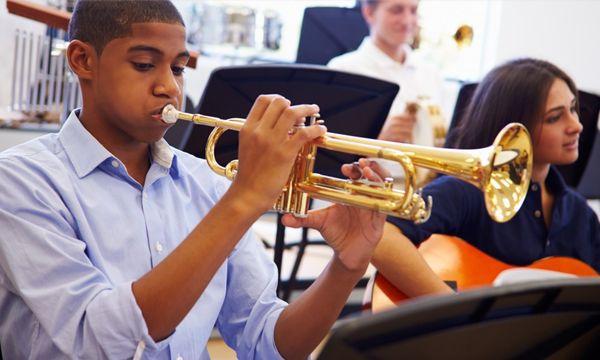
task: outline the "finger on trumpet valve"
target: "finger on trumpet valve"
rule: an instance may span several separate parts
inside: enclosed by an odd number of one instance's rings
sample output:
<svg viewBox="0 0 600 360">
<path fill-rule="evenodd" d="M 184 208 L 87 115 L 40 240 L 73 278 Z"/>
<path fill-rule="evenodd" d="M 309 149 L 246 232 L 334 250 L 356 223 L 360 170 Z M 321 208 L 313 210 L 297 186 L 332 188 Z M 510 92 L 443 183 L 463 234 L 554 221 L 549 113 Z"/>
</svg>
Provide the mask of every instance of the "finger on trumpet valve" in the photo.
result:
<svg viewBox="0 0 600 360">
<path fill-rule="evenodd" d="M 319 113 L 316 113 L 309 117 L 307 117 L 309 125 L 322 125 L 324 124 L 324 120 L 322 119 L 321 118 Z"/>
<path fill-rule="evenodd" d="M 288 133 L 290 135 L 294 135 L 297 131 L 300 128 L 304 128 L 305 126 L 305 124 L 303 123 L 298 123 L 293 126 Z"/>
<path fill-rule="evenodd" d="M 353 180 L 360 180 L 364 178 L 364 174 L 362 169 L 358 161 L 356 161 L 352 163 L 353 169 L 354 172 L 360 175 L 359 176 L 359 177 Z"/>
<path fill-rule="evenodd" d="M 289 135 L 292 135 L 296 133 L 298 128 L 303 128 L 307 126 L 306 124 L 308 123 L 308 126 L 317 125 L 322 125 L 324 124 L 324 120 L 320 119 L 320 114 L 316 113 L 318 114 L 311 115 L 299 120 L 299 122 L 289 131 Z"/>
</svg>

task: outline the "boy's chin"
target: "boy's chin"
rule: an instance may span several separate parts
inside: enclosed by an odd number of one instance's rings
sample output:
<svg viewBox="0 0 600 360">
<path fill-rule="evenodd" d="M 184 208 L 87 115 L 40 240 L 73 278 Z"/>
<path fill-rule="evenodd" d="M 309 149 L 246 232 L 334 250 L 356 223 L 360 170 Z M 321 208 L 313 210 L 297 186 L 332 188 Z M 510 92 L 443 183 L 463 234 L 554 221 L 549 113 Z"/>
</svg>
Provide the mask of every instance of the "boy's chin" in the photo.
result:
<svg viewBox="0 0 600 360">
<path fill-rule="evenodd" d="M 135 138 L 140 142 L 149 144 L 153 144 L 162 139 L 167 131 L 159 131 L 157 132 L 148 133 L 142 134 L 137 134 L 139 135 Z"/>
</svg>

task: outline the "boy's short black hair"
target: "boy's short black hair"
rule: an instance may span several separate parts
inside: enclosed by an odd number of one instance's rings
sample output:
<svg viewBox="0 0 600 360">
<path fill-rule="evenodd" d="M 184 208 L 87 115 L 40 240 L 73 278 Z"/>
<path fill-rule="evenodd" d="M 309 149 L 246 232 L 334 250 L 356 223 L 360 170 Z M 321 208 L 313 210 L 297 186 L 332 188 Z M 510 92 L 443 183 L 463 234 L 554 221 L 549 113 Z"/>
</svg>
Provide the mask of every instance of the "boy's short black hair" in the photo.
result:
<svg viewBox="0 0 600 360">
<path fill-rule="evenodd" d="M 360 0 L 357 2 L 357 6 L 363 5 L 362 6 L 374 7 L 379 4 L 379 0 Z"/>
<path fill-rule="evenodd" d="M 131 24 L 138 23 L 158 22 L 171 24 L 178 23 L 185 26 L 182 17 L 174 5 L 168 0 L 77 0 L 68 28 L 69 40 L 79 40 L 91 44 L 99 55 L 108 42 L 116 38 L 125 37 L 131 34 Z"/>
</svg>

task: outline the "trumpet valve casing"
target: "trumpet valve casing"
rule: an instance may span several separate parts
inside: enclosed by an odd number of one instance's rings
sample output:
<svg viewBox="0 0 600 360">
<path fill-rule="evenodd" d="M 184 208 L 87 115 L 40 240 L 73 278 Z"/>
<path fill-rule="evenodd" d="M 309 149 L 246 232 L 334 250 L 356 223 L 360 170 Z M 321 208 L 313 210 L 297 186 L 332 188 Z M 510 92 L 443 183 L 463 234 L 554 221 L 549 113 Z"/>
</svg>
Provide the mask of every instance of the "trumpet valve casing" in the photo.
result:
<svg viewBox="0 0 600 360">
<path fill-rule="evenodd" d="M 290 213 L 298 217 L 305 217 L 309 209 L 309 194 L 299 189 L 297 185 L 308 181 L 313 171 L 317 149 L 315 145 L 309 144 L 304 146 L 298 154 L 288 180 L 274 206 L 274 210 L 283 213 Z"/>
</svg>

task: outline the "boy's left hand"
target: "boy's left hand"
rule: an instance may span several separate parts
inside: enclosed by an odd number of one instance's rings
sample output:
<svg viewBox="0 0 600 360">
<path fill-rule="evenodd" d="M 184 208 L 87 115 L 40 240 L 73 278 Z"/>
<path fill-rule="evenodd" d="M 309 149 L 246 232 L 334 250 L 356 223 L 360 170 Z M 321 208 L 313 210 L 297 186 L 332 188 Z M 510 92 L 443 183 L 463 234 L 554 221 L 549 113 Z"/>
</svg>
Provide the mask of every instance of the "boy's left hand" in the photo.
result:
<svg viewBox="0 0 600 360">
<path fill-rule="evenodd" d="M 374 211 L 345 205 L 335 204 L 327 208 L 311 211 L 306 218 L 297 218 L 290 214 L 284 215 L 282 221 L 285 226 L 297 228 L 306 227 L 318 230 L 333 249 L 336 257 L 348 271 L 364 273 L 371 259 L 373 253 L 382 236 L 386 215 Z M 381 181 L 380 177 L 370 169 L 363 168 L 363 176 L 372 181 Z M 342 171 L 348 176 L 350 172 L 346 169 Z"/>
</svg>

